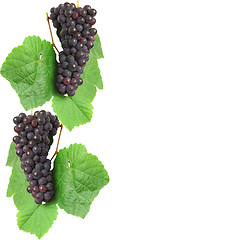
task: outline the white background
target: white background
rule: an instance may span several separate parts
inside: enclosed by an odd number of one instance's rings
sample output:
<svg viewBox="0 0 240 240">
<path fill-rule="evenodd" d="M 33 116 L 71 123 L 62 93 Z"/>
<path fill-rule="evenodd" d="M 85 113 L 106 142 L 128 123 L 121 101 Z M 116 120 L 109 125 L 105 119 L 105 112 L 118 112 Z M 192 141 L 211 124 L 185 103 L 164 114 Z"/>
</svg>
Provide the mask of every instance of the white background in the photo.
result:
<svg viewBox="0 0 240 240">
<path fill-rule="evenodd" d="M 133 0 L 109 1 L 83 1 L 79 5 L 90 4 L 98 10 L 96 26 L 102 41 L 105 59 L 99 61 L 105 89 L 98 92 L 94 102 L 94 113 L 92 122 L 75 129 L 70 133 L 64 128 L 60 149 L 75 142 L 84 144 L 90 153 L 97 155 L 109 173 L 111 180 L 95 200 L 87 217 L 83 220 L 59 210 L 59 215 L 53 226 L 43 238 L 45 240 L 53 239 L 112 240 L 132 239 L 171 240 L 201 240 L 240 239 L 240 67 L 240 2 L 228 0 L 174 1 L 137 1 Z M 13 48 L 21 44 L 27 35 L 37 35 L 44 39 L 50 40 L 50 36 L 45 18 L 45 12 L 62 2 L 54 1 L 11 0 L 1 2 L 0 26 L 1 28 L 0 65 Z M 0 94 L 1 111 L 0 130 L 1 134 L 0 189 L 0 239 L 37 239 L 33 236 L 18 230 L 15 216 L 17 212 L 12 200 L 5 197 L 11 169 L 5 166 L 9 145 L 14 134 L 12 118 L 24 110 L 15 92 L 7 81 L 0 76 Z M 43 108 L 51 111 L 51 103 L 46 103 Z"/>
</svg>

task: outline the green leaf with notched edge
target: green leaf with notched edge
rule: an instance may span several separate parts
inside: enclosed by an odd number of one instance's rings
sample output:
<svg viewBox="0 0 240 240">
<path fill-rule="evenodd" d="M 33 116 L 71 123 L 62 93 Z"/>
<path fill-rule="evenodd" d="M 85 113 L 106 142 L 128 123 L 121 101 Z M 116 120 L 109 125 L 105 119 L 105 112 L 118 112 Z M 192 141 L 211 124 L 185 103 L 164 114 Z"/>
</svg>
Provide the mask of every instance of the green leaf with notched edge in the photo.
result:
<svg viewBox="0 0 240 240">
<path fill-rule="evenodd" d="M 67 148 L 60 150 L 55 161 L 54 172 L 56 192 L 56 201 L 60 208 L 64 209 L 67 213 L 84 218 L 90 210 L 90 206 L 92 202 L 99 192 L 109 181 L 109 177 L 107 172 L 102 164 L 97 157 L 87 152 L 85 146 L 79 144 L 75 144 Z"/>
<path fill-rule="evenodd" d="M 26 179 L 25 175 L 24 175 L 23 171 L 20 166 L 20 162 L 19 157 L 14 163 L 10 180 L 7 191 L 7 197 L 10 197 L 15 193 L 22 190 L 24 185 L 24 192 L 26 192 L 26 189 L 28 185 Z M 16 151 L 12 152 L 15 153 L 15 152 Z"/>
<path fill-rule="evenodd" d="M 75 96 L 71 97 L 61 96 L 63 95 L 58 95 L 54 96 L 52 106 L 54 111 L 57 115 L 59 119 L 65 127 L 71 131 L 75 126 L 80 126 L 78 125 L 84 124 L 90 121 L 92 117 L 92 110 L 93 108 L 90 100 L 80 94 L 77 90 Z"/>
<path fill-rule="evenodd" d="M 13 49 L 6 59 L 2 66 L 1 71 L 1 75 L 7 79 L 10 83 L 19 96 L 21 103 L 26 110 L 40 106 L 51 99 L 54 94 L 55 90 L 54 84 L 55 80 L 56 62 L 56 58 L 54 50 L 51 44 L 45 40 L 42 41 L 39 37 L 34 36 L 25 38 L 23 45 L 17 47 Z"/>
<path fill-rule="evenodd" d="M 8 157 L 7 161 L 6 166 L 13 167 L 16 161 L 19 161 L 19 157 L 16 155 L 15 144 L 12 142 L 9 149 Z"/>
<path fill-rule="evenodd" d="M 55 203 L 51 203 L 39 205 L 37 205 L 34 203 L 32 204 L 26 208 L 19 211 L 17 215 L 18 221 L 18 225 L 21 230 L 34 234 L 40 239 L 44 234 L 48 232 L 49 229 L 52 225 L 58 214 L 57 211 L 57 207 Z"/>
<path fill-rule="evenodd" d="M 85 68 L 84 67 L 84 72 L 81 77 L 82 77 L 83 81 L 85 81 L 92 84 L 92 85 L 97 87 L 99 89 L 103 89 L 103 84 L 101 75 L 100 70 L 98 64 L 97 58 L 92 54 L 90 54 L 90 58 Z M 81 86 L 80 87 L 81 89 Z"/>
<path fill-rule="evenodd" d="M 18 160 L 10 160 L 12 167 L 13 167 L 7 192 L 7 196 L 10 197 L 13 195 L 14 202 L 16 206 L 19 211 L 17 215 L 17 220 L 19 229 L 36 235 L 40 239 L 44 234 L 48 232 L 49 229 L 52 225 L 54 221 L 57 217 L 57 207 L 55 202 L 51 202 L 47 204 L 39 205 L 35 204 L 34 199 L 26 190 L 28 183 L 22 169 L 21 170 L 19 157 Z M 11 144 L 9 154 L 9 159 L 14 156 L 15 150 Z"/>
<path fill-rule="evenodd" d="M 90 51 L 96 56 L 97 60 L 98 59 L 104 58 L 103 52 L 102 50 L 100 38 L 98 34 L 95 36 L 94 48 Z"/>
<path fill-rule="evenodd" d="M 102 79 L 98 65 L 96 57 L 92 54 L 90 54 L 90 59 L 88 62 L 82 75 L 83 81 L 83 85 L 79 86 L 74 97 L 69 97 L 63 96 L 59 94 L 54 96 L 52 102 L 53 102 L 52 106 L 54 111 L 57 115 L 59 119 L 65 127 L 71 131 L 75 126 L 79 126 L 91 121 L 93 107 L 91 103 L 96 95 L 97 90 L 96 88 L 102 89 L 103 87 Z"/>
</svg>

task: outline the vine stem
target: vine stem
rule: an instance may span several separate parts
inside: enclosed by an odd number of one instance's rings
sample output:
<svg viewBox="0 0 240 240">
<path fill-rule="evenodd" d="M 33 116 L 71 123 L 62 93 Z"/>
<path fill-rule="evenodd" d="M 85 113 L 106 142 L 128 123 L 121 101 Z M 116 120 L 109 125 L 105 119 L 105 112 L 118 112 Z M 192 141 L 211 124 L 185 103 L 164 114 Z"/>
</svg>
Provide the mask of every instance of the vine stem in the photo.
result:
<svg viewBox="0 0 240 240">
<path fill-rule="evenodd" d="M 50 19 L 48 15 L 48 13 L 46 13 L 47 19 L 48 24 L 50 32 L 52 43 L 51 45 L 55 48 L 58 53 L 59 53 L 59 51 L 56 46 L 54 42 L 51 28 L 49 19 Z"/>
<path fill-rule="evenodd" d="M 56 150 L 54 154 L 51 159 L 52 160 L 58 153 L 58 149 L 59 145 L 62 132 L 63 128 L 63 127 L 62 123 L 61 125 L 60 128 L 61 126 L 59 136 L 57 144 Z"/>
</svg>

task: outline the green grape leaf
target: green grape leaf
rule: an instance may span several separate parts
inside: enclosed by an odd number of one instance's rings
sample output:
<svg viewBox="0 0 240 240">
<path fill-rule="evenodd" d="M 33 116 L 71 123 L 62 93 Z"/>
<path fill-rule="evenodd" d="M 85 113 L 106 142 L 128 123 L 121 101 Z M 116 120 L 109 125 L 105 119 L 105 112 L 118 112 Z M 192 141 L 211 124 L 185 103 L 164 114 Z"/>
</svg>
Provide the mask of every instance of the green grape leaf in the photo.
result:
<svg viewBox="0 0 240 240">
<path fill-rule="evenodd" d="M 55 203 L 51 203 L 39 205 L 33 203 L 26 208 L 19 211 L 17 215 L 18 220 L 17 218 L 19 228 L 24 231 L 29 232 L 36 235 L 39 239 L 46 233 L 47 233 L 49 229 L 52 225 L 58 214 L 57 209 L 57 207 Z"/>
<path fill-rule="evenodd" d="M 76 92 L 75 96 L 71 97 L 63 96 L 59 94 L 54 96 L 52 102 L 53 102 L 52 106 L 54 111 L 57 115 L 59 119 L 66 128 L 71 131 L 75 126 L 79 126 L 91 121 L 93 107 L 91 103 L 96 95 L 97 90 L 96 87 L 102 90 L 103 86 L 102 78 L 101 76 L 96 57 L 92 54 L 90 54 L 90 58 L 88 62 L 82 75 L 83 81 L 83 85 L 79 86 Z"/>
<path fill-rule="evenodd" d="M 26 189 L 28 185 L 26 179 L 25 175 L 24 175 L 23 171 L 20 166 L 20 162 L 19 157 L 14 163 L 12 170 L 12 174 L 11 175 L 10 180 L 7 191 L 7 197 L 10 197 L 15 193 L 21 190 L 23 190 L 22 189 L 24 185 L 24 190 L 26 193 Z M 14 152 L 16 156 L 16 154 L 15 151 L 12 151 L 12 155 Z M 10 157 L 10 154 L 9 155 Z"/>
<path fill-rule="evenodd" d="M 109 182 L 109 177 L 107 172 L 102 164 L 97 157 L 87 152 L 85 146 L 78 144 L 74 144 L 67 148 L 62 149 L 58 154 L 55 161 L 54 172 L 56 192 L 56 201 L 60 208 L 64 209 L 67 213 L 84 218 L 90 210 L 90 206 L 94 199 L 98 194 L 101 189 Z"/>
<path fill-rule="evenodd" d="M 19 158 L 16 154 L 15 148 L 15 144 L 12 142 L 9 149 L 8 157 L 7 161 L 6 166 L 13 167 L 16 162 L 17 160 L 18 162 Z"/>
<path fill-rule="evenodd" d="M 92 117 L 92 112 L 93 108 L 91 102 L 91 101 L 80 94 L 82 93 L 78 91 L 77 90 L 75 96 L 71 97 L 61 96 L 63 95 L 58 95 L 54 96 L 52 106 L 54 111 L 57 115 L 59 119 L 64 126 L 71 131 L 74 127 L 74 126 L 78 126 L 82 124 L 84 124 L 90 121 Z"/>
<path fill-rule="evenodd" d="M 82 74 L 82 78 L 85 83 L 85 81 L 91 84 L 95 87 L 95 86 L 99 89 L 103 89 L 103 85 L 102 78 L 100 72 L 100 70 L 98 64 L 97 58 L 92 54 L 90 54 L 90 58 L 84 70 L 84 73 Z M 81 87 L 80 88 L 81 90 Z"/>
<path fill-rule="evenodd" d="M 29 233 L 34 234 L 40 239 L 44 234 L 48 232 L 49 229 L 52 225 L 54 221 L 57 217 L 58 212 L 57 211 L 57 206 L 55 202 L 51 202 L 46 204 L 39 205 L 35 204 L 34 199 L 26 190 L 28 183 L 22 169 L 21 170 L 19 157 L 17 162 L 11 158 L 12 167 L 13 167 L 7 192 L 7 196 L 10 197 L 13 195 L 14 203 L 19 211 L 17 215 L 17 220 L 19 229 Z M 8 158 L 14 157 L 15 151 L 11 144 Z"/>
<path fill-rule="evenodd" d="M 48 42 L 45 40 L 42 41 L 39 37 L 33 36 L 25 38 L 23 45 L 14 48 L 8 56 L 2 66 L 1 71 L 1 75 L 7 79 L 18 95 L 21 103 L 26 110 L 40 106 L 44 104 L 45 102 L 50 100 L 55 93 L 54 80 L 56 68 L 56 56 L 53 48 L 50 42 Z"/>
<path fill-rule="evenodd" d="M 100 38 L 98 34 L 95 36 L 94 48 L 91 50 L 92 52 L 96 57 L 98 59 L 104 58 L 103 52 L 102 50 Z"/>
</svg>

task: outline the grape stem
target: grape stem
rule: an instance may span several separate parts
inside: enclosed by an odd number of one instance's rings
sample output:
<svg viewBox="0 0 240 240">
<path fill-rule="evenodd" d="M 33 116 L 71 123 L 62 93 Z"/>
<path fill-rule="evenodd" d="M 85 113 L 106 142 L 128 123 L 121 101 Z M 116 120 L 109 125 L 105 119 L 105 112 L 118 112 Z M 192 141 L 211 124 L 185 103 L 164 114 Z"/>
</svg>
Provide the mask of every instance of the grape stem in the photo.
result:
<svg viewBox="0 0 240 240">
<path fill-rule="evenodd" d="M 50 32 L 52 43 L 51 45 L 55 48 L 58 53 L 59 53 L 59 51 L 56 46 L 54 42 L 51 28 L 49 19 L 50 19 L 48 15 L 48 13 L 46 13 L 47 17 L 47 20 Z"/>
<path fill-rule="evenodd" d="M 33 115 L 33 109 L 31 109 L 31 115 Z"/>
<path fill-rule="evenodd" d="M 79 0 L 77 0 L 77 6 L 79 9 Z"/>
<path fill-rule="evenodd" d="M 59 153 L 58 149 L 61 136 L 62 130 L 63 130 L 63 126 L 61 123 L 59 136 L 58 140 L 56 150 L 54 154 L 51 159 L 51 160 Z"/>
</svg>

